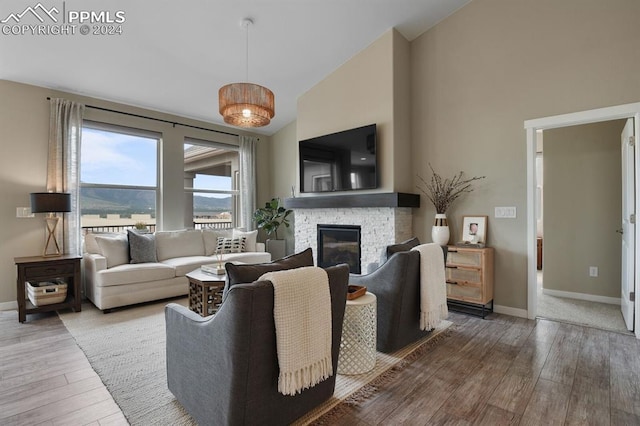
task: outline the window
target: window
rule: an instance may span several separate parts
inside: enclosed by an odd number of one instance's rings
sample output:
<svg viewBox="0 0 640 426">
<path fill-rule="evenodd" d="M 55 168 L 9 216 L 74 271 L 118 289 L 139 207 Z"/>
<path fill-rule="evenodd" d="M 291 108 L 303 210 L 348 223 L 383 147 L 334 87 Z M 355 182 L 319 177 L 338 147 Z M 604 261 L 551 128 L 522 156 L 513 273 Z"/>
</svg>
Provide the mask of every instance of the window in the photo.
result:
<svg viewBox="0 0 640 426">
<path fill-rule="evenodd" d="M 152 231 L 155 230 L 158 186 L 158 156 L 160 135 L 151 132 L 85 121 L 83 127 L 80 164 L 80 196 L 81 226 L 84 232 L 114 232 L 138 226 L 145 226 Z"/>
<path fill-rule="evenodd" d="M 185 139 L 184 150 L 185 192 L 190 195 L 192 202 L 187 204 L 187 217 L 193 217 L 193 225 L 195 229 L 210 228 L 228 228 L 236 226 L 237 219 L 238 203 L 239 158 L 237 146 L 192 139 Z"/>
</svg>

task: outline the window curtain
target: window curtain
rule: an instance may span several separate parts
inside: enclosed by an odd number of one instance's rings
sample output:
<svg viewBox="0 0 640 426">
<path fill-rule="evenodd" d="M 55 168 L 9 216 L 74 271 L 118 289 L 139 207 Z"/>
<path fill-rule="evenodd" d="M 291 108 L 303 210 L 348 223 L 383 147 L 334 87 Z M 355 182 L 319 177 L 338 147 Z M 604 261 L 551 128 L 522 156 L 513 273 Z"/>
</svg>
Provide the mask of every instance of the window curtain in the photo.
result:
<svg viewBox="0 0 640 426">
<path fill-rule="evenodd" d="M 247 136 L 239 136 L 240 148 L 239 152 L 240 172 L 240 219 L 239 224 L 247 231 L 254 230 L 253 213 L 256 208 L 256 163 L 255 159 L 256 147 L 256 138 Z"/>
<path fill-rule="evenodd" d="M 82 104 L 59 98 L 50 99 L 50 122 L 49 145 L 47 176 L 47 192 L 66 192 L 71 194 L 71 212 L 63 214 L 62 229 L 58 228 L 57 232 L 63 235 L 56 235 L 59 241 L 63 241 L 62 249 L 65 253 L 77 255 L 81 254 L 80 210 L 79 205 L 79 173 L 80 147 L 82 128 L 82 120 L 85 108 Z"/>
</svg>

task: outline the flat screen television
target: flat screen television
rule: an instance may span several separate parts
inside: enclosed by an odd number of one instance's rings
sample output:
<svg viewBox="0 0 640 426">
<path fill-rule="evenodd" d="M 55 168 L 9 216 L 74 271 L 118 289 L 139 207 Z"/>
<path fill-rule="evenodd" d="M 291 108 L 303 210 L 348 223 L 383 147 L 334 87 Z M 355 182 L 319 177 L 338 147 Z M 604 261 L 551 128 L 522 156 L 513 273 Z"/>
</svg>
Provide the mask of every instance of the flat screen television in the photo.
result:
<svg viewBox="0 0 640 426">
<path fill-rule="evenodd" d="M 378 188 L 376 144 L 376 123 L 366 126 L 299 141 L 300 192 L 326 192 L 371 189 Z"/>
</svg>

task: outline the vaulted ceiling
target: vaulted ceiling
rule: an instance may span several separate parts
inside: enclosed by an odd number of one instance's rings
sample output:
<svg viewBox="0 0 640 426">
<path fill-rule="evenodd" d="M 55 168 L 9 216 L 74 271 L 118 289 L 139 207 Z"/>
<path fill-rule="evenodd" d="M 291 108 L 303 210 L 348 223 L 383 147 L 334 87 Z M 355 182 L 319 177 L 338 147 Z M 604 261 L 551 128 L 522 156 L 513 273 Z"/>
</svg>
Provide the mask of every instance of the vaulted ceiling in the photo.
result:
<svg viewBox="0 0 640 426">
<path fill-rule="evenodd" d="M 394 26 L 410 41 L 464 5 L 471 0 L 208 0 L 136 2 L 121 0 L 95 2 L 71 1 L 3 0 L 0 10 L 0 47 L 0 78 L 41 86 L 142 107 L 219 124 L 224 124 L 218 112 L 218 89 L 225 84 L 245 80 L 246 58 L 246 33 L 239 23 L 247 16 L 255 21 L 249 31 L 249 81 L 269 87 L 276 95 L 276 115 L 269 126 L 259 129 L 261 133 L 272 134 L 296 118 L 296 99 Z M 98 12 L 112 20 L 124 17 L 119 34 L 101 35 L 93 32 L 110 31 L 115 27 L 87 22 L 90 34 L 83 35 L 78 16 L 70 12 Z M 53 35 L 35 34 L 23 25 L 40 25 L 48 28 L 75 24 L 74 34 Z"/>
</svg>

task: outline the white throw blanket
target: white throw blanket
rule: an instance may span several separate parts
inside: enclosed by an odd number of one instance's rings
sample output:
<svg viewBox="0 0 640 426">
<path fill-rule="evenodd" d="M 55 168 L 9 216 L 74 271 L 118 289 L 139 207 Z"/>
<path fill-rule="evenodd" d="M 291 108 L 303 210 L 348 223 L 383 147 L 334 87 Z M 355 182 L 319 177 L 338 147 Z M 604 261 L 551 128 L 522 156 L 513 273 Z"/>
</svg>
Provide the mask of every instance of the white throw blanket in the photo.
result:
<svg viewBox="0 0 640 426">
<path fill-rule="evenodd" d="M 420 252 L 420 306 L 421 310 L 420 321 L 420 326 L 421 330 L 431 330 L 438 326 L 442 320 L 446 319 L 448 315 L 446 292 L 446 283 L 443 251 L 441 245 L 434 243 L 420 245 L 411 249 Z"/>
<path fill-rule="evenodd" d="M 327 274 L 321 267 L 305 267 L 296 269 L 266 273 L 259 280 L 270 280 L 274 285 L 274 316 L 278 362 L 280 370 L 278 381 L 278 391 L 285 395 L 293 395 L 322 381 L 333 375 L 332 356 L 332 328 L 331 299 Z"/>
</svg>

